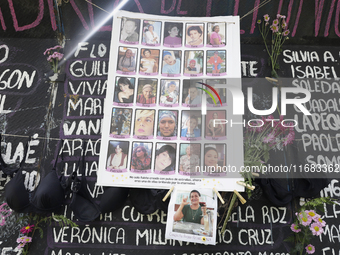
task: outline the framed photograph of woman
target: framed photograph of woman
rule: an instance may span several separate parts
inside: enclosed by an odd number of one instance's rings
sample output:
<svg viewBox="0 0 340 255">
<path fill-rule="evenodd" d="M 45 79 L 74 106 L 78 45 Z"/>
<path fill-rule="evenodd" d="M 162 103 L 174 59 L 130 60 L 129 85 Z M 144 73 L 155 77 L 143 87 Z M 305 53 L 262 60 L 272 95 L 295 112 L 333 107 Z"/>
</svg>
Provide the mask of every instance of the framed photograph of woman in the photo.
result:
<svg viewBox="0 0 340 255">
<path fill-rule="evenodd" d="M 132 19 L 124 17 L 123 17 L 121 22 L 120 41 L 121 43 L 130 44 L 138 44 L 139 42 L 140 21 L 139 19 Z"/>
<path fill-rule="evenodd" d="M 187 107 L 199 107 L 201 106 L 202 98 L 202 90 L 198 88 L 202 88 L 201 82 L 202 84 L 203 80 L 199 79 L 191 79 L 189 80 L 183 80 L 183 84 L 182 101 L 182 106 Z"/>
<path fill-rule="evenodd" d="M 227 70 L 226 61 L 226 51 L 224 50 L 213 50 L 211 51 L 207 51 L 207 67 L 206 72 L 208 76 L 221 76 L 226 75 L 226 68 Z"/>
<path fill-rule="evenodd" d="M 193 176 L 200 175 L 200 171 L 195 171 L 201 168 L 200 156 L 201 158 L 201 145 L 196 143 L 181 143 L 180 146 L 179 167 L 179 173 L 180 175 Z"/>
<path fill-rule="evenodd" d="M 192 141 L 194 141 L 201 140 L 202 120 L 202 118 L 201 111 L 197 110 L 184 110 L 182 111 L 181 122 L 181 140 Z"/>
<path fill-rule="evenodd" d="M 142 43 L 143 45 L 154 46 L 159 46 L 161 41 L 161 40 L 160 36 L 162 31 L 161 30 L 162 23 L 160 21 L 156 21 L 144 20 L 143 23 L 143 34 Z"/>
<path fill-rule="evenodd" d="M 143 78 L 139 78 L 138 81 L 136 104 L 138 106 L 151 107 L 156 106 L 156 105 L 157 85 L 158 81 L 157 79 L 150 79 L 152 78 L 147 79 Z"/>
<path fill-rule="evenodd" d="M 113 108 L 112 111 L 111 121 L 110 134 L 109 136 L 115 138 L 126 138 L 130 137 L 131 125 L 132 113 L 132 109 L 122 108 Z"/>
<path fill-rule="evenodd" d="M 172 50 L 165 50 L 163 51 L 162 64 L 162 76 L 171 77 L 176 77 L 181 75 L 181 51 L 177 50 L 178 51 Z"/>
<path fill-rule="evenodd" d="M 117 105 L 126 107 L 129 106 L 133 106 L 134 100 L 135 82 L 135 78 L 133 77 L 121 77 L 117 76 L 116 78 L 114 96 L 113 105 Z"/>
<path fill-rule="evenodd" d="M 166 233 L 165 238 L 169 238 L 181 241 L 215 245 L 216 244 L 217 214 L 217 201 L 218 201 L 216 193 L 212 189 L 202 188 L 197 188 L 181 187 L 179 188 L 175 188 L 172 193 L 168 209 L 168 218 L 166 226 Z"/>
<path fill-rule="evenodd" d="M 106 171 L 120 173 L 127 172 L 128 153 L 129 149 L 129 142 L 127 141 L 109 141 L 108 148 L 107 160 L 107 164 Z"/>
<path fill-rule="evenodd" d="M 158 112 L 157 139 L 164 140 L 176 140 L 177 138 L 177 133 L 178 125 L 177 127 L 178 117 L 178 111 L 176 110 L 159 110 Z"/>
<path fill-rule="evenodd" d="M 123 47 L 119 47 L 118 54 L 117 73 L 127 75 L 132 75 L 136 74 L 136 60 L 138 56 L 137 55 L 137 48 L 131 48 Z"/>
<path fill-rule="evenodd" d="M 226 111 L 224 110 L 208 110 L 205 119 L 206 117 L 205 128 L 205 138 L 209 140 L 225 140 L 226 138 L 226 129 L 227 125 L 226 124 L 222 124 L 221 121 L 217 121 L 220 119 L 226 120 Z"/>
<path fill-rule="evenodd" d="M 156 110 L 144 109 L 136 109 L 135 114 L 134 126 L 134 130 L 133 137 L 139 139 L 152 139 L 154 134 L 155 114 Z"/>
<path fill-rule="evenodd" d="M 207 23 L 207 47 L 222 47 L 226 45 L 226 23 L 222 22 L 218 22 L 220 23 Z"/>
<path fill-rule="evenodd" d="M 177 144 L 173 143 L 156 143 L 154 171 L 155 174 L 164 174 L 168 175 L 175 174 L 176 170 L 176 150 Z"/>
<path fill-rule="evenodd" d="M 204 46 L 204 24 L 202 23 L 195 24 L 191 23 L 187 23 L 186 26 L 186 40 L 185 46 L 193 48 L 202 47 Z"/>
<path fill-rule="evenodd" d="M 130 165 L 131 171 L 131 172 L 138 173 L 150 173 L 152 172 L 151 167 L 152 169 L 152 149 L 153 143 L 141 142 L 133 142 L 132 146 L 131 167 Z"/>
<path fill-rule="evenodd" d="M 180 80 L 166 79 L 162 79 L 161 82 L 161 87 L 159 104 L 160 106 L 175 107 L 179 105 L 180 85 Z"/>
<path fill-rule="evenodd" d="M 183 23 L 167 22 L 165 22 L 164 31 L 164 37 L 163 44 L 165 47 L 169 47 L 174 48 L 183 46 L 182 45 L 183 25 Z"/>
<path fill-rule="evenodd" d="M 208 85 L 212 86 L 220 97 L 222 104 L 223 107 L 227 106 L 226 99 L 226 92 L 227 94 L 226 88 L 217 88 L 216 85 L 222 84 L 226 84 L 226 79 L 207 79 L 206 82 Z M 221 107 L 221 104 L 219 100 L 216 96 L 214 98 L 216 102 L 216 105 L 213 99 L 209 96 L 207 96 L 207 106 L 212 107 Z M 216 94 L 209 88 L 206 89 L 211 92 L 214 96 Z"/>
<path fill-rule="evenodd" d="M 141 49 L 141 56 L 139 68 L 139 73 L 142 75 L 156 75 L 158 74 L 159 58 L 160 51 L 159 50 L 149 49 Z"/>
<path fill-rule="evenodd" d="M 185 51 L 184 58 L 184 65 L 183 67 L 184 71 L 184 75 L 187 76 L 193 77 L 202 76 L 203 74 L 203 67 L 204 63 L 203 59 L 204 55 L 204 51 Z"/>
<path fill-rule="evenodd" d="M 226 144 L 205 144 L 204 147 L 204 165 L 203 170 L 201 167 L 201 173 L 203 173 L 203 175 L 207 175 L 219 177 L 222 177 L 227 175 L 226 159 Z"/>
</svg>

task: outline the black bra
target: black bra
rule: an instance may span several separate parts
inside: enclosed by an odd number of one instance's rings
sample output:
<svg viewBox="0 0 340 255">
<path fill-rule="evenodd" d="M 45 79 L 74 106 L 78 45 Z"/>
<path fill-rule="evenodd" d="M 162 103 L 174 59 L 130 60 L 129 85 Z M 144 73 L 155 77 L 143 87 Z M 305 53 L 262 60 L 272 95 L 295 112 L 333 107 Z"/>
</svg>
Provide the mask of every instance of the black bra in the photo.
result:
<svg viewBox="0 0 340 255">
<path fill-rule="evenodd" d="M 16 175 L 6 184 L 5 189 L 5 197 L 6 201 L 10 208 L 17 212 L 36 212 L 53 211 L 57 209 L 64 203 L 65 199 L 65 193 L 63 188 L 60 183 L 60 179 L 57 174 L 56 169 L 59 153 L 57 155 L 52 171 L 46 175 L 44 179 L 40 183 L 35 192 L 29 192 L 24 185 L 24 181 L 25 177 L 23 173 L 23 164 L 25 160 L 28 148 L 28 141 L 25 148 L 24 157 L 18 169 L 16 169 Z"/>
</svg>

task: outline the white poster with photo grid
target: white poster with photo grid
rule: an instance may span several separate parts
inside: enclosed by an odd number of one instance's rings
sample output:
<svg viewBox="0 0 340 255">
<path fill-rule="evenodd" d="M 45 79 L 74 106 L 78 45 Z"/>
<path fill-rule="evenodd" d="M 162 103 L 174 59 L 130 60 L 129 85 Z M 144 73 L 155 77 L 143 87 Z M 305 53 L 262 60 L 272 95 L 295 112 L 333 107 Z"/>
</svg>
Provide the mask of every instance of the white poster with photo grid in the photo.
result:
<svg viewBox="0 0 340 255">
<path fill-rule="evenodd" d="M 239 17 L 232 16 L 199 18 L 158 16 L 120 11 L 114 16 L 110 50 L 109 71 L 104 112 L 97 184 L 104 186 L 159 188 L 167 189 L 179 185 L 191 188 L 215 188 L 220 191 L 245 190 L 235 182 L 243 180 L 240 173 L 243 163 L 243 153 L 242 116 L 233 114 L 231 93 L 225 88 L 226 84 L 231 84 L 241 90 L 240 34 Z"/>
</svg>

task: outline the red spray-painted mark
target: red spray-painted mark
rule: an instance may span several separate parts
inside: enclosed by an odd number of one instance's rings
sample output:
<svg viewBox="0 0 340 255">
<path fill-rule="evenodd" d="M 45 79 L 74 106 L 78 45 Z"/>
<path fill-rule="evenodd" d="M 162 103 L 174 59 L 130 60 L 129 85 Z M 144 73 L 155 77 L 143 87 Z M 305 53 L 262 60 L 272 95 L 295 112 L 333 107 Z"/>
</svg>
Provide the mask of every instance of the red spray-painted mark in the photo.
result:
<svg viewBox="0 0 340 255">
<path fill-rule="evenodd" d="M 288 26 L 290 19 L 293 5 L 294 1 L 295 0 L 290 0 L 288 7 L 288 11 L 286 20 L 287 26 Z"/>
<path fill-rule="evenodd" d="M 48 0 L 49 10 L 51 22 L 52 28 L 54 32 L 57 28 L 56 20 L 54 10 L 54 8 L 52 0 Z"/>
<path fill-rule="evenodd" d="M 138 8 L 140 13 L 144 13 L 144 12 L 140 3 L 139 0 L 134 0 Z"/>
<path fill-rule="evenodd" d="M 235 0 L 235 2 L 233 16 L 237 16 L 238 14 L 239 4 L 239 0 Z"/>
<path fill-rule="evenodd" d="M 340 37 L 339 27 L 339 23 L 340 7 L 340 0 L 338 0 L 336 11 L 335 20 L 335 31 L 336 35 Z"/>
<path fill-rule="evenodd" d="M 187 13 L 187 11 L 181 11 L 180 9 L 182 1 L 183 0 L 179 0 L 177 8 L 177 14 L 186 15 Z"/>
<path fill-rule="evenodd" d="M 86 22 L 81 12 L 75 3 L 74 0 L 70 0 L 70 2 L 74 10 L 78 16 L 81 22 L 86 30 L 89 30 L 89 27 Z"/>
<path fill-rule="evenodd" d="M 294 27 L 292 32 L 291 35 L 293 37 L 295 36 L 299 21 L 300 16 L 301 14 L 303 2 L 303 0 L 300 0 L 300 2 L 297 15 L 295 21 Z"/>
<path fill-rule="evenodd" d="M 40 24 L 41 21 L 43 17 L 44 11 L 44 2 L 43 0 L 39 0 L 39 13 L 36 20 L 30 24 L 20 27 L 19 28 L 18 22 L 14 8 L 12 0 L 8 0 L 9 6 L 13 21 L 13 24 L 16 31 L 24 31 L 24 30 L 33 28 Z"/>
<path fill-rule="evenodd" d="M 211 12 L 212 0 L 208 0 L 207 2 L 206 15 L 208 17 L 212 16 L 211 15 Z"/>
<path fill-rule="evenodd" d="M 251 27 L 250 34 L 253 34 L 256 26 L 255 26 L 257 18 L 258 10 L 259 9 L 257 9 L 260 3 L 260 0 L 256 0 L 254 5 L 254 9 L 255 7 L 256 9 L 253 14 L 253 18 Z"/>
<path fill-rule="evenodd" d="M 161 14 L 168 14 L 174 10 L 176 4 L 176 0 L 173 0 L 172 3 L 171 7 L 167 10 L 165 10 L 165 0 L 162 0 L 161 5 Z"/>
<path fill-rule="evenodd" d="M 329 31 L 331 20 L 335 5 L 335 1 L 337 0 L 332 0 L 332 1 L 329 13 L 327 20 L 326 26 L 325 28 L 324 37 L 327 37 L 329 35 Z"/>
<path fill-rule="evenodd" d="M 2 12 L 1 11 L 1 7 L 0 10 L 0 20 L 2 28 L 5 32 L 6 28 L 6 27 Z"/>
<path fill-rule="evenodd" d="M 319 36 L 318 35 L 319 30 L 320 26 L 321 19 L 323 7 L 324 5 L 324 0 L 315 0 L 315 37 Z"/>
</svg>

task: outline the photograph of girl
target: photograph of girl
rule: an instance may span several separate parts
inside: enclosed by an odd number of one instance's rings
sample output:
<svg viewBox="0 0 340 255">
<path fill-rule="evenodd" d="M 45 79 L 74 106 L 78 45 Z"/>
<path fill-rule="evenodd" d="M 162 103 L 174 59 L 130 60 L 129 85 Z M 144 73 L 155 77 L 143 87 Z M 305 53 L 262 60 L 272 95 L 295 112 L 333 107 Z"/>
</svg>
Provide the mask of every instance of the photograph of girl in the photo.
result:
<svg viewBox="0 0 340 255">
<path fill-rule="evenodd" d="M 150 173 L 151 171 L 151 165 L 152 143 L 133 142 L 132 156 L 131 161 L 131 172 L 144 173 Z"/>
<path fill-rule="evenodd" d="M 165 76 L 171 77 L 176 76 L 180 76 L 181 68 L 181 51 L 170 51 L 164 50 L 166 51 L 163 51 L 162 72 L 162 75 Z"/>
<path fill-rule="evenodd" d="M 136 67 L 137 49 L 135 48 L 133 48 L 119 47 L 118 56 L 117 73 L 123 74 L 127 74 L 134 75 L 136 72 Z"/>
<path fill-rule="evenodd" d="M 120 77 L 116 76 L 116 82 L 114 98 L 114 105 L 117 105 L 124 104 L 124 106 L 132 106 L 134 101 L 135 78 L 131 77 Z"/>
<path fill-rule="evenodd" d="M 220 122 L 216 120 L 220 119 L 226 119 L 226 111 L 222 110 L 215 111 L 209 110 L 211 111 L 208 110 L 206 115 L 205 132 L 205 138 L 211 140 L 222 140 L 226 139 L 226 125 Z"/>
<path fill-rule="evenodd" d="M 155 110 L 141 109 L 136 109 L 135 115 L 134 128 L 134 138 L 143 139 L 152 139 L 153 137 L 154 132 L 154 128 Z"/>
<path fill-rule="evenodd" d="M 156 105 L 157 84 L 158 83 L 157 79 L 149 79 L 139 78 L 138 81 L 136 104 L 139 106 L 144 106 L 151 107 Z"/>
<path fill-rule="evenodd" d="M 109 141 L 108 149 L 107 162 L 107 166 L 106 170 L 110 172 L 126 172 L 127 170 L 128 152 L 129 146 L 129 142 L 125 141 Z"/>
<path fill-rule="evenodd" d="M 140 70 L 140 74 L 145 75 L 157 75 L 158 73 L 159 51 L 160 52 L 159 50 L 147 49 L 142 49 L 141 51 Z"/>
<path fill-rule="evenodd" d="M 226 75 L 226 51 L 224 50 L 221 50 L 217 51 L 207 51 L 207 75 L 210 76 L 217 76 Z"/>
<path fill-rule="evenodd" d="M 162 106 L 172 105 L 171 106 L 171 107 L 178 106 L 179 104 L 179 85 L 180 81 L 178 80 L 161 80 L 161 85 L 160 100 L 159 104 Z"/>
<path fill-rule="evenodd" d="M 183 23 L 177 23 L 169 22 L 165 22 L 164 42 L 163 43 L 165 47 L 181 47 L 182 45 L 182 39 L 183 27 Z"/>
<path fill-rule="evenodd" d="M 184 60 L 184 75 L 187 76 L 199 76 L 203 75 L 203 61 L 204 51 L 185 51 Z"/>
<path fill-rule="evenodd" d="M 176 153 L 176 144 L 157 143 L 156 145 L 155 164 L 154 168 L 154 172 L 158 174 L 175 174 Z"/>
<path fill-rule="evenodd" d="M 202 122 L 201 111 L 196 111 L 192 110 L 184 111 L 186 110 L 182 111 L 181 124 L 181 140 L 186 140 L 190 141 L 201 140 L 201 130 Z"/>
<path fill-rule="evenodd" d="M 161 22 L 157 21 L 152 21 L 144 20 L 143 25 L 143 36 L 142 43 L 143 45 L 158 46 L 160 45 L 160 39 L 159 35 L 161 35 Z"/>
<path fill-rule="evenodd" d="M 227 173 L 222 171 L 224 166 L 226 165 L 226 149 L 225 144 L 205 144 L 204 153 L 204 169 L 201 169 L 201 173 L 202 172 L 206 174 L 222 176 L 226 175 Z"/>
<path fill-rule="evenodd" d="M 227 23 L 207 23 L 207 27 L 208 31 L 207 36 L 207 47 L 221 47 L 225 46 L 226 39 L 225 34 L 226 28 L 225 24 Z"/>
<path fill-rule="evenodd" d="M 203 40 L 204 28 L 203 30 L 204 24 L 186 24 L 186 47 L 202 47 L 203 45 Z"/>
<path fill-rule="evenodd" d="M 112 111 L 111 122 L 110 133 L 110 137 L 121 138 L 125 138 L 130 137 L 131 121 L 132 113 L 132 109 L 120 108 L 113 108 Z"/>
</svg>

